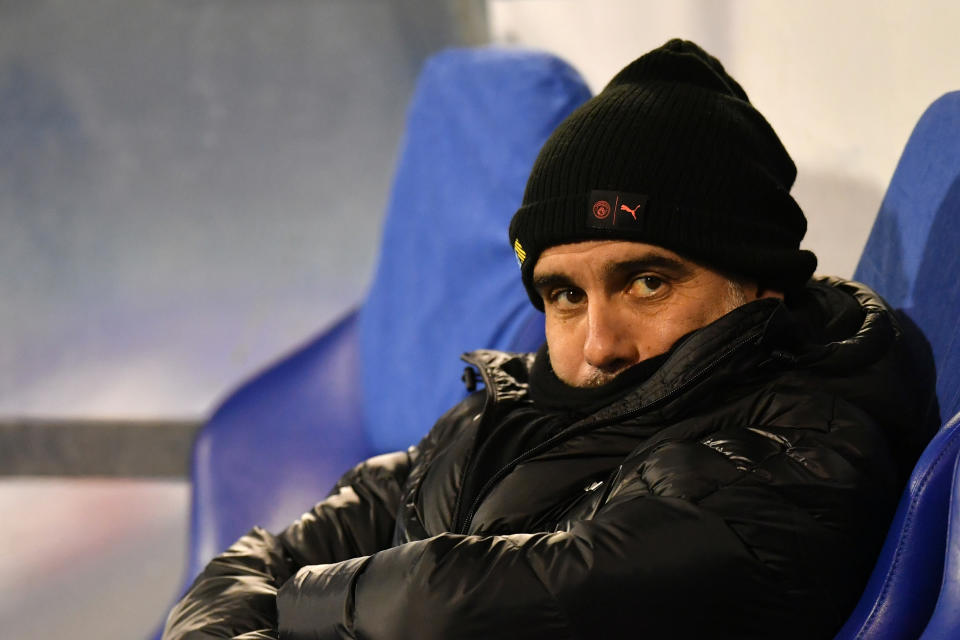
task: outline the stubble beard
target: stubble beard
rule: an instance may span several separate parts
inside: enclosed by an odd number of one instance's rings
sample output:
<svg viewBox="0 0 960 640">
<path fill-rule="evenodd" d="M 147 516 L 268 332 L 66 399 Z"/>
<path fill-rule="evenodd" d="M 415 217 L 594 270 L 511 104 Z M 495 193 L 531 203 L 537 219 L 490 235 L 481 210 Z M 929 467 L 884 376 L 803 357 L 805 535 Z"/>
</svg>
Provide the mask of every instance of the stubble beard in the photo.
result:
<svg viewBox="0 0 960 640">
<path fill-rule="evenodd" d="M 584 388 L 593 388 L 600 387 L 610 382 L 629 366 L 614 373 L 608 373 L 597 370 L 590 374 L 591 375 L 578 386 Z"/>
</svg>

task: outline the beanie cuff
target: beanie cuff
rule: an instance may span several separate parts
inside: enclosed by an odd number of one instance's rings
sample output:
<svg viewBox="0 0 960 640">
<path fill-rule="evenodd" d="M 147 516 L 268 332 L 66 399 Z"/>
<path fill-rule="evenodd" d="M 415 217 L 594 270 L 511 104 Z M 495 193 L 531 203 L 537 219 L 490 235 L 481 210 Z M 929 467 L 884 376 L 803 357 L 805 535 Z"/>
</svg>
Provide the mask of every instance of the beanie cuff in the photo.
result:
<svg viewBox="0 0 960 640">
<path fill-rule="evenodd" d="M 648 244 L 668 249 L 696 262 L 734 276 L 746 277 L 761 283 L 766 288 L 785 291 L 802 285 L 810 278 L 816 266 L 816 256 L 810 252 L 796 248 L 796 236 L 786 232 L 782 226 L 764 223 L 764 218 L 714 210 L 709 212 L 648 198 L 642 194 L 602 191 L 594 191 L 589 194 L 552 198 L 520 206 L 511 223 L 510 237 L 520 265 L 523 282 L 535 307 L 543 311 L 542 301 L 532 285 L 534 268 L 543 250 L 553 246 L 595 240 L 623 240 Z M 785 192 L 779 203 L 767 203 L 783 211 L 786 207 L 802 220 L 804 215 L 791 197 Z M 743 204 L 752 209 L 760 203 Z M 620 205 L 621 199 L 629 204 Z"/>
</svg>

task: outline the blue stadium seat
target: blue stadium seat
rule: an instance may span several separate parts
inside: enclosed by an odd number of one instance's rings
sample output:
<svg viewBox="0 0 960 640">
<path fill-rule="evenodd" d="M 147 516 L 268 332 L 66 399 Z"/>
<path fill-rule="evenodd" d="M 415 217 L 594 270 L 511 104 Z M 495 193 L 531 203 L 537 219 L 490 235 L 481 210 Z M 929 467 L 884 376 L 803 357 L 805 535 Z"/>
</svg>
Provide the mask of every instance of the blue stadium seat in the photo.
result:
<svg viewBox="0 0 960 640">
<path fill-rule="evenodd" d="M 946 546 L 946 555 L 943 581 L 934 612 L 920 640 L 941 640 L 945 638 L 960 638 L 960 459 L 954 466 Z"/>
<path fill-rule="evenodd" d="M 863 595 L 853 613 L 837 636 L 837 640 L 864 640 L 917 639 L 926 624 L 936 601 L 943 570 L 946 525 L 953 466 L 960 450 L 960 414 L 957 414 L 932 440 L 917 463 L 906 490 L 902 496 L 882 550 Z"/>
<path fill-rule="evenodd" d="M 936 363 L 938 396 L 941 415 L 952 416 L 960 411 L 960 339 L 960 277 L 960 115 L 960 92 L 952 92 L 935 101 L 920 118 L 903 152 L 854 277 L 874 288 L 902 313 L 906 325 L 915 324 L 927 338 Z M 954 417 L 934 438 L 919 459 L 900 502 L 885 543 L 862 598 L 836 638 L 864 640 L 919 637 L 932 613 L 942 579 L 950 485 L 953 467 L 960 448 L 960 419 Z"/>
<path fill-rule="evenodd" d="M 198 435 L 194 451 L 188 579 L 253 525 L 279 530 L 325 495 L 342 472 L 365 457 L 415 444 L 445 410 L 465 395 L 459 354 L 470 349 L 488 347 L 521 351 L 537 349 L 543 341 L 543 318 L 527 300 L 507 237 L 508 222 L 521 201 L 526 179 L 540 146 L 559 122 L 590 95 L 585 83 L 568 64 L 548 54 L 511 49 L 484 48 L 441 52 L 426 62 L 412 99 L 384 227 L 379 264 L 372 286 L 361 308 L 348 313 L 336 325 L 241 386 L 216 411 Z"/>
<path fill-rule="evenodd" d="M 937 367 L 937 388 L 942 414 L 950 417 L 960 409 L 960 328 L 956 315 L 960 309 L 960 223 L 960 90 L 946 94 L 930 105 L 918 122 L 908 141 L 889 186 L 853 279 L 873 286 L 892 306 L 903 310 L 922 331 L 929 341 Z"/>
</svg>

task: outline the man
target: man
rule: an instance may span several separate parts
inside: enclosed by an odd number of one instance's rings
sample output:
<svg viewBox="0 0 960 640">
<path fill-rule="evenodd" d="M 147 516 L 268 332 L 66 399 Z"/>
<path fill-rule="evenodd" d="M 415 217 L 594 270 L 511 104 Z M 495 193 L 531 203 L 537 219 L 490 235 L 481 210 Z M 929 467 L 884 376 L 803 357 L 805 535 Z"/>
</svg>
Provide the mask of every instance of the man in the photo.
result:
<svg viewBox="0 0 960 640">
<path fill-rule="evenodd" d="M 807 222 L 789 193 L 796 169 L 772 129 L 717 60 L 692 43 L 675 40 L 633 62 L 553 133 L 536 162 L 509 233 L 532 303 L 545 312 L 547 344 L 535 355 L 478 351 L 466 357 L 481 373 L 486 387 L 446 413 L 417 447 L 366 461 L 345 475 L 329 497 L 278 536 L 256 528 L 208 565 L 170 616 L 164 638 L 309 638 L 430 639 L 671 637 L 796 638 L 831 637 L 862 591 L 907 473 L 938 422 L 927 360 L 915 366 L 896 319 L 877 296 L 861 285 L 833 279 L 812 280 L 814 255 L 798 249 Z"/>
</svg>

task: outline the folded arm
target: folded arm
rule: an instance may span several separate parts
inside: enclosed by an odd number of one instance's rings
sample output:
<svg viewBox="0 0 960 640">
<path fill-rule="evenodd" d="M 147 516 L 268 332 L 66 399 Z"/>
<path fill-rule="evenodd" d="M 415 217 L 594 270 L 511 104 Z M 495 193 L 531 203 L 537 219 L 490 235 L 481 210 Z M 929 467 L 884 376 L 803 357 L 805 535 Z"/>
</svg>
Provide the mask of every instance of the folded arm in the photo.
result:
<svg viewBox="0 0 960 640">
<path fill-rule="evenodd" d="M 445 534 L 342 563 L 304 567 L 281 589 L 278 600 L 283 640 L 361 638 L 378 640 L 521 637 L 525 639 L 615 637 L 630 630 L 683 637 L 684 621 L 677 619 L 678 604 L 685 603 L 697 609 L 695 615 L 715 619 L 732 600 L 751 601 L 761 611 L 773 592 L 773 572 L 759 562 L 720 519 L 681 500 L 648 499 L 609 510 L 601 519 L 578 523 L 566 532 L 496 536 L 469 536 Z M 717 593 L 717 585 L 728 585 L 728 593 Z"/>
<path fill-rule="evenodd" d="M 211 638 L 233 638 L 237 640 L 254 640 L 276 637 L 277 618 L 276 603 L 277 589 L 301 567 L 312 564 L 336 562 L 376 552 L 390 545 L 402 487 L 410 466 L 410 452 L 401 452 L 376 457 L 357 466 L 343 477 L 328 497 L 277 536 L 255 527 L 222 554 L 211 561 L 169 615 L 163 636 L 163 640 L 197 640 Z"/>
<path fill-rule="evenodd" d="M 657 450 L 655 467 L 650 456 L 636 466 L 593 519 L 574 522 L 563 531 L 492 536 L 443 534 L 341 562 L 302 567 L 278 592 L 281 640 L 329 639 L 416 640 L 513 638 L 536 639 L 615 637 L 827 637 L 839 626 L 860 592 L 884 529 L 870 518 L 884 519 L 882 481 L 863 462 L 864 449 L 834 447 L 829 434 L 815 435 L 819 442 L 796 441 L 742 469 L 721 452 L 698 443 L 677 443 Z M 697 495 L 678 497 L 656 495 L 651 487 L 658 483 L 668 487 L 676 477 L 660 473 L 680 460 L 685 473 L 695 474 L 712 465 Z M 738 438 L 770 443 L 769 437 L 738 430 Z"/>
</svg>

